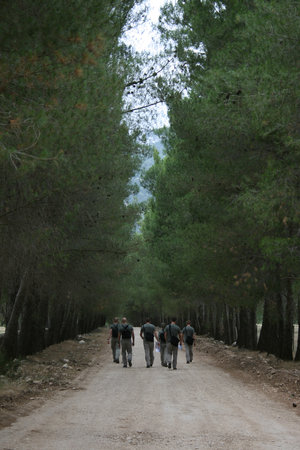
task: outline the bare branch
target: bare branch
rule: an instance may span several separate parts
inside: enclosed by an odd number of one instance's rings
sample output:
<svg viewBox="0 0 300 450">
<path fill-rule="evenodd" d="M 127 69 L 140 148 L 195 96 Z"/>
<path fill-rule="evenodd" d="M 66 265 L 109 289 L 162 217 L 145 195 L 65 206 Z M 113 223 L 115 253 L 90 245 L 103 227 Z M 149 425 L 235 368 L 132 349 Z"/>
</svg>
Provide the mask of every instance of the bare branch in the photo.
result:
<svg viewBox="0 0 300 450">
<path fill-rule="evenodd" d="M 138 107 L 123 111 L 122 114 L 130 113 L 135 111 L 147 108 L 161 103 L 164 103 L 164 100 L 160 100 L 158 101 L 157 101 L 153 103 L 145 105 Z"/>
<path fill-rule="evenodd" d="M 170 59 L 158 70 L 153 72 L 149 75 L 144 78 L 140 78 L 139 80 L 134 80 L 125 85 L 125 88 L 139 84 L 141 84 L 148 80 L 149 79 L 155 77 L 161 72 L 164 70 L 167 65 L 171 62 L 173 58 L 171 59 Z"/>
</svg>

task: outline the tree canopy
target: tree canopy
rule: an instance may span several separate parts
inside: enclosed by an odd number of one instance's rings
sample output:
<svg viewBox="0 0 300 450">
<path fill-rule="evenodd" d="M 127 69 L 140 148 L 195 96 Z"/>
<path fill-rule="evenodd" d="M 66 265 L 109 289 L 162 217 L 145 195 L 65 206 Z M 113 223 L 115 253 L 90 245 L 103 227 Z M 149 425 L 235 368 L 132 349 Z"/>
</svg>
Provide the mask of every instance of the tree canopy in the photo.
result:
<svg viewBox="0 0 300 450">
<path fill-rule="evenodd" d="M 137 54 L 120 39 L 125 28 L 135 25 L 134 6 L 144 2 L 131 0 L 52 2 L 48 5 L 31 0 L 9 2 L 1 2 L 0 123 L 0 158 L 1 184 L 0 201 L 1 251 L 0 309 L 6 325 L 4 348 L 9 356 L 38 350 L 45 345 L 90 329 L 105 322 L 107 316 L 125 311 L 137 325 L 147 314 L 161 322 L 176 314 L 181 322 L 191 317 L 198 332 L 207 333 L 228 343 L 268 351 L 284 359 L 300 358 L 300 344 L 296 353 L 293 347 L 293 322 L 300 321 L 299 184 L 300 141 L 299 132 L 299 3 L 294 0 L 246 1 L 181 0 L 166 3 L 161 12 L 159 28 L 164 49 L 160 58 Z M 127 115 L 161 101 L 167 103 L 170 126 L 156 131 L 164 145 L 164 157 L 154 152 L 154 164 L 143 176 L 143 185 L 152 196 L 147 203 L 139 204 L 131 200 L 136 188 L 132 180 L 139 170 L 143 156 L 149 150 L 141 136 L 143 126 L 140 119 L 128 121 Z M 256 316 L 262 321 L 262 330 L 257 343 Z"/>
<path fill-rule="evenodd" d="M 129 51 L 118 41 L 124 29 L 130 22 L 134 1 L 103 1 L 95 0 L 66 2 L 54 1 L 47 5 L 33 0 L 1 2 L 1 69 L 0 92 L 1 99 L 0 160 L 1 182 L 0 204 L 1 244 L 1 311 L 6 324 L 5 351 L 10 355 L 35 351 L 50 343 L 103 324 L 111 303 L 118 297 L 119 284 L 132 228 L 137 217 L 138 207 L 126 201 L 133 191 L 131 179 L 139 166 L 142 152 L 136 131 L 130 131 L 123 119 L 124 103 L 123 94 L 127 84 L 134 76 L 134 62 Z"/>
<path fill-rule="evenodd" d="M 299 295 L 299 65 L 299 4 L 293 0 L 261 2 L 257 1 L 178 1 L 175 5 L 168 3 L 161 12 L 160 29 L 166 51 L 177 56 L 181 72 L 160 82 L 169 108 L 170 128 L 160 132 L 165 145 L 165 158 L 156 157 L 154 166 L 145 174 L 144 184 L 152 194 L 142 225 L 141 252 L 156 262 L 152 269 L 146 264 L 145 289 L 150 296 L 149 305 L 164 292 L 160 315 L 167 316 L 176 310 L 181 317 L 192 316 L 200 331 L 209 333 L 230 343 L 237 339 L 240 346 L 257 348 L 256 314 L 264 305 L 263 326 L 258 347 L 290 360 L 293 356 L 293 328 Z"/>
</svg>

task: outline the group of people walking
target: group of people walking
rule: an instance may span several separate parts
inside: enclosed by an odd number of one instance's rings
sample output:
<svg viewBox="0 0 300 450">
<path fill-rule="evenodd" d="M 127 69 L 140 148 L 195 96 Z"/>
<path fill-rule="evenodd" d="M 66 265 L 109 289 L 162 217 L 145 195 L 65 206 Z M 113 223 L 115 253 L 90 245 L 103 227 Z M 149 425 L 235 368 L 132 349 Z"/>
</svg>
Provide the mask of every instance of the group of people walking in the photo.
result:
<svg viewBox="0 0 300 450">
<path fill-rule="evenodd" d="M 181 330 L 176 323 L 175 316 L 168 325 L 162 323 L 160 331 L 157 333 L 156 328 L 151 322 L 151 318 L 147 318 L 140 330 L 140 336 L 143 340 L 145 355 L 146 367 L 149 368 L 153 366 L 154 360 L 154 341 L 155 339 L 160 350 L 161 365 L 170 369 L 177 370 L 178 345 L 185 345 L 186 361 L 187 365 L 193 361 L 193 347 L 195 344 L 195 331 L 191 324 L 190 320 L 186 321 L 186 326 Z M 135 341 L 134 329 L 127 321 L 126 317 L 122 318 L 121 323 L 119 323 L 119 319 L 115 316 L 113 323 L 110 327 L 108 342 L 110 342 L 113 356 L 113 362 L 119 363 L 121 349 L 123 367 L 132 366 L 132 351 Z"/>
</svg>

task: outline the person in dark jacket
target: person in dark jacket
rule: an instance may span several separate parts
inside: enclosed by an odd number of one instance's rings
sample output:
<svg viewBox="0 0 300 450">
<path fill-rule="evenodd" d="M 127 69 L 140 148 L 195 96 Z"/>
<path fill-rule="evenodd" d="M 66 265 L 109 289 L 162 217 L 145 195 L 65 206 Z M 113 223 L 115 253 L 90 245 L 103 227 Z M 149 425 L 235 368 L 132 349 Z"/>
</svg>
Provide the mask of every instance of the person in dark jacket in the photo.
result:
<svg viewBox="0 0 300 450">
<path fill-rule="evenodd" d="M 143 339 L 145 355 L 146 365 L 147 369 L 148 368 L 152 367 L 154 360 L 154 336 L 156 340 L 158 343 L 158 336 L 154 326 L 151 322 L 151 318 L 147 318 L 145 323 L 141 328 L 140 333 L 140 337 Z"/>
<path fill-rule="evenodd" d="M 113 362 L 118 363 L 119 363 L 120 348 L 119 343 L 118 334 L 119 336 L 119 326 L 120 326 L 118 317 L 115 317 L 112 324 L 110 326 L 108 341 L 108 344 L 110 341 L 111 345 L 112 352 L 113 358 Z"/>
<path fill-rule="evenodd" d="M 167 359 L 168 367 L 170 370 L 173 363 L 173 370 L 177 369 L 178 346 L 179 341 L 182 346 L 182 334 L 180 328 L 176 323 L 176 319 L 175 317 L 171 319 L 171 323 L 165 327 L 165 339 L 167 343 Z"/>
<path fill-rule="evenodd" d="M 165 323 L 162 323 L 161 325 L 161 329 L 158 334 L 159 341 L 160 345 L 160 351 L 161 365 L 165 367 L 167 367 L 167 355 L 165 335 L 164 336 Z"/>
<path fill-rule="evenodd" d="M 188 364 L 193 361 L 193 346 L 195 346 L 195 337 L 196 337 L 194 328 L 191 326 L 191 322 L 189 319 L 186 323 L 186 326 L 182 329 L 182 333 L 185 347 L 186 355 L 186 363 Z"/>
<path fill-rule="evenodd" d="M 123 317 L 121 323 L 119 331 L 119 335 L 118 339 L 119 345 L 121 344 L 122 353 L 122 357 L 123 367 L 126 368 L 128 363 L 129 367 L 133 366 L 132 365 L 132 346 L 134 346 L 134 341 L 135 339 L 133 327 L 129 324 L 128 325 L 126 317 Z"/>
</svg>

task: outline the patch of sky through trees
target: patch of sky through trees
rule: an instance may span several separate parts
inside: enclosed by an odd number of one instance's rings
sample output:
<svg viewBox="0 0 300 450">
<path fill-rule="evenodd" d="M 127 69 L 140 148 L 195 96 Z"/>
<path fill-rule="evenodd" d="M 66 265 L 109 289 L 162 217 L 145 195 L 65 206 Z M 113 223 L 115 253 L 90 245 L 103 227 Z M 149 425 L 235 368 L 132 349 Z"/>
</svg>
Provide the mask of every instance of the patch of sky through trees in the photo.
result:
<svg viewBox="0 0 300 450">
<path fill-rule="evenodd" d="M 166 2 L 166 0 L 148 0 L 141 6 L 136 6 L 138 15 L 139 9 L 146 6 L 147 13 L 143 20 L 127 31 L 124 35 L 122 40 L 127 46 L 131 47 L 134 51 L 143 55 L 147 54 L 154 59 L 163 51 L 160 41 L 159 31 L 156 29 L 160 13 L 160 9 Z M 146 133 L 147 144 L 156 149 L 161 157 L 163 156 L 163 145 L 160 139 L 155 133 L 156 129 L 169 125 L 167 114 L 167 106 L 163 103 L 158 103 L 145 109 L 139 117 L 139 125 Z M 139 172 L 132 178 L 132 183 L 137 185 L 139 189 L 138 193 L 129 197 L 129 202 L 135 201 L 140 202 L 146 201 L 150 194 L 141 185 L 141 180 L 142 172 L 149 169 L 153 164 L 153 156 L 151 155 L 146 157 Z M 132 103 L 139 106 L 143 106 L 142 100 L 147 100 L 140 95 L 137 99 L 134 93 Z M 151 71 L 150 67 L 146 67 L 144 72 Z M 130 114 L 137 114 L 135 111 Z"/>
</svg>

